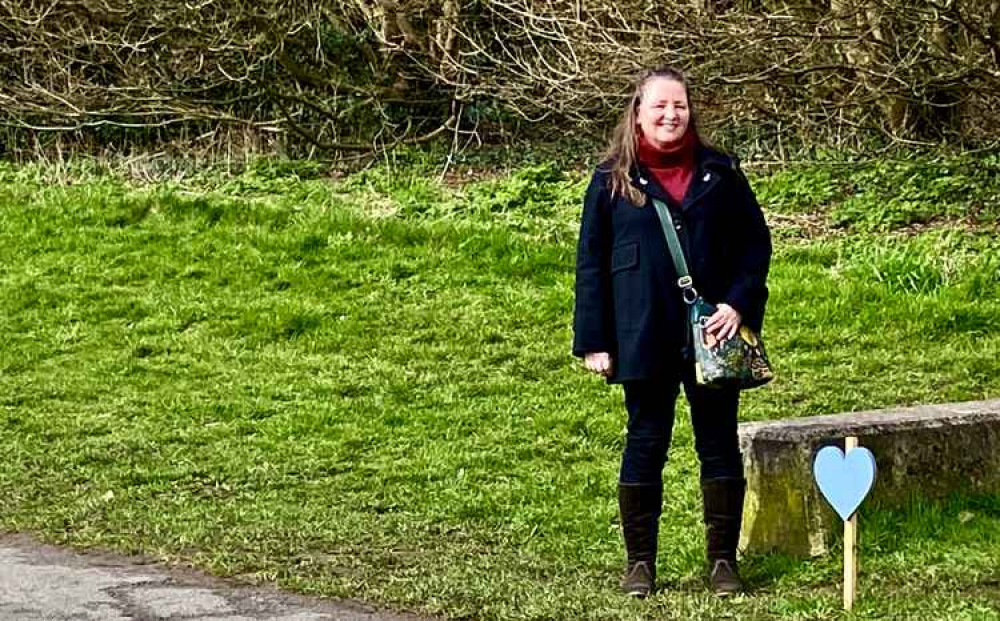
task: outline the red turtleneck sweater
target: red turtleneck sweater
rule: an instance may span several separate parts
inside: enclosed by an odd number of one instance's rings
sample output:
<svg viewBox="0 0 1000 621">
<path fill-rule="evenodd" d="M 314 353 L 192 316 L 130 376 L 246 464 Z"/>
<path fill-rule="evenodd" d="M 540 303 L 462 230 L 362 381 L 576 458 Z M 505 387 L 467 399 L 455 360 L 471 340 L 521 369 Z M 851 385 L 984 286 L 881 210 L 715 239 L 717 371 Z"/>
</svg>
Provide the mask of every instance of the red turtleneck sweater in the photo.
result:
<svg viewBox="0 0 1000 621">
<path fill-rule="evenodd" d="M 698 142 L 695 132 L 688 130 L 680 140 L 663 148 L 655 145 L 640 134 L 637 151 L 639 162 L 647 168 L 675 203 L 681 204 L 693 178 L 696 167 L 696 149 Z"/>
</svg>

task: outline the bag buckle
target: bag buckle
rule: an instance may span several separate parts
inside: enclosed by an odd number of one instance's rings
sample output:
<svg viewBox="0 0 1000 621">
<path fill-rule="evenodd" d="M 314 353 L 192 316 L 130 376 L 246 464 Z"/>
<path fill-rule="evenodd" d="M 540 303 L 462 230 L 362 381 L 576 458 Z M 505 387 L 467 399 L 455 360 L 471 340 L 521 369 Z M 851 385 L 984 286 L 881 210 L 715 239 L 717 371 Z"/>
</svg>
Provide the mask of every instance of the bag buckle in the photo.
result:
<svg viewBox="0 0 1000 621">
<path fill-rule="evenodd" d="M 679 278 L 677 282 L 678 286 L 682 289 L 682 295 L 684 302 L 690 305 L 695 304 L 699 297 L 697 292 L 693 286 L 693 280 L 690 274 Z"/>
</svg>

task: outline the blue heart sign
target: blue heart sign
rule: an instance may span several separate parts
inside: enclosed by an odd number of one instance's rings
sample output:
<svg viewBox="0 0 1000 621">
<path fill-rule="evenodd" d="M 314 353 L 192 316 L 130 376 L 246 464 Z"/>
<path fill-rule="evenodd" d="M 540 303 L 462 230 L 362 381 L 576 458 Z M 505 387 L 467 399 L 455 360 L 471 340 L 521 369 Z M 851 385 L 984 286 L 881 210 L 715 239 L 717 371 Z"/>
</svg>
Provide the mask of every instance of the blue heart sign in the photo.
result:
<svg viewBox="0 0 1000 621">
<path fill-rule="evenodd" d="M 876 464 L 874 456 L 867 448 L 859 447 L 849 450 L 846 456 L 837 446 L 825 446 L 817 453 L 813 465 L 814 478 L 822 494 L 842 519 L 846 521 L 854 514 L 873 486 L 876 472 Z"/>
</svg>

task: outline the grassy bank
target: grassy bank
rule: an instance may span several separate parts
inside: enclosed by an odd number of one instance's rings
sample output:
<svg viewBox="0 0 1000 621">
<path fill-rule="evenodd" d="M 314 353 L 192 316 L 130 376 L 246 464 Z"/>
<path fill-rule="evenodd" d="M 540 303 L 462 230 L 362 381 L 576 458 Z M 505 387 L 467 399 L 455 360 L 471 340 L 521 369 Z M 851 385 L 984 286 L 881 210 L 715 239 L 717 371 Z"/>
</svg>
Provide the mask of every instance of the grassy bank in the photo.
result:
<svg viewBox="0 0 1000 621">
<path fill-rule="evenodd" d="M 194 175 L 144 185 L 83 165 L 67 170 L 4 166 L 0 175 L 0 529 L 34 532 L 56 541 L 142 552 L 244 578 L 455 618 L 510 619 L 827 619 L 839 615 L 839 557 L 802 562 L 774 556 L 749 558 L 744 566 L 755 595 L 721 604 L 703 592 L 696 460 L 683 402 L 668 472 L 660 561 L 664 591 L 648 602 L 623 602 L 614 589 L 621 556 L 613 489 L 623 437 L 620 392 L 583 372 L 570 354 L 574 245 L 582 178 L 542 164 L 466 185 L 441 184 L 424 162 L 377 168 L 331 183 L 309 167 L 263 163 L 238 176 Z M 991 178 L 936 191 L 918 177 L 911 202 L 878 216 L 866 209 L 886 203 L 873 176 L 884 164 L 781 171 L 754 181 L 775 227 L 776 247 L 766 337 L 780 377 L 772 386 L 746 394 L 743 418 L 754 420 L 1000 396 L 1000 253 Z M 901 512 L 867 514 L 861 519 L 862 587 L 856 619 L 1000 619 L 1000 498 L 958 499 Z M 927 205 L 937 195 L 949 197 L 948 209 Z"/>
</svg>

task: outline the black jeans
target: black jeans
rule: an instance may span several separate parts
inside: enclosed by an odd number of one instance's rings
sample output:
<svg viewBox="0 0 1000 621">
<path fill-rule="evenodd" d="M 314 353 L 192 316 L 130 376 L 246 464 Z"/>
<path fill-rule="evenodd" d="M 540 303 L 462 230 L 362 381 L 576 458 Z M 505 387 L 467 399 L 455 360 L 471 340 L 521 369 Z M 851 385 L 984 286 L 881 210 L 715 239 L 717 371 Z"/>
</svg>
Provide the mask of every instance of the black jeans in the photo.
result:
<svg viewBox="0 0 1000 621">
<path fill-rule="evenodd" d="M 628 430 L 619 481 L 626 484 L 662 484 L 662 473 L 672 436 L 675 402 L 679 393 L 679 385 L 683 384 L 690 406 L 696 451 L 700 461 L 702 479 L 727 478 L 743 478 L 742 456 L 739 449 L 737 429 L 739 390 L 724 388 L 709 388 L 697 385 L 694 376 L 693 362 L 686 362 L 679 366 L 685 370 L 677 374 L 623 383 L 626 408 L 628 412 Z"/>
</svg>

